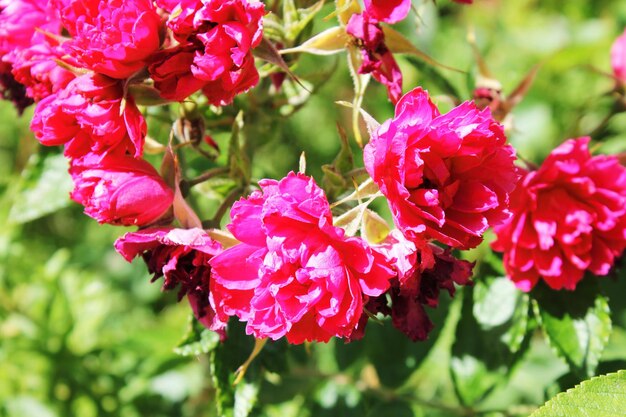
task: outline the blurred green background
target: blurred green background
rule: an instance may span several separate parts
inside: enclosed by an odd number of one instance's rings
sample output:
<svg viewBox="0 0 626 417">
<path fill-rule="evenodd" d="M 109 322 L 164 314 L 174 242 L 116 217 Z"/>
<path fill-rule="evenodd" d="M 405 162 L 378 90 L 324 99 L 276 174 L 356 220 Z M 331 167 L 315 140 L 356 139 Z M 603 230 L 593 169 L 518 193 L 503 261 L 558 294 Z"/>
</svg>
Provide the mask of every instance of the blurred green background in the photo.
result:
<svg viewBox="0 0 626 417">
<path fill-rule="evenodd" d="M 113 249 L 112 242 L 126 230 L 100 225 L 82 214 L 82 208 L 69 201 L 70 180 L 59 149 L 40 147 L 27 128 L 32 110 L 19 117 L 9 103 L 0 103 L 0 380 L 0 416 L 22 417 L 161 416 L 215 416 L 214 394 L 206 356 L 180 357 L 173 350 L 188 328 L 188 305 L 176 302 L 174 294 L 161 293 L 159 283 L 152 284 L 143 263 L 127 264 Z M 613 108 L 613 81 L 603 73 L 610 72 L 609 49 L 626 24 L 626 2 L 617 0 L 507 0 L 476 0 L 471 7 L 440 0 L 436 3 L 413 1 L 420 15 L 412 14 L 398 28 L 430 56 L 465 73 L 438 70 L 465 99 L 470 98 L 477 67 L 466 39 L 469 28 L 475 30 L 478 46 L 494 77 L 501 82 L 505 93 L 512 90 L 535 64 L 543 64 L 526 98 L 515 110 L 510 139 L 524 158 L 538 162 L 555 146 L 567 138 L 595 132 L 602 152 L 626 152 L 626 114 L 617 114 L 601 130 L 597 129 Z M 456 414 L 441 404 L 460 406 L 449 379 L 450 346 L 461 305 L 445 296 L 434 320 L 439 327 L 428 342 L 413 344 L 396 335 L 391 327 L 370 325 L 366 340 L 346 346 L 340 341 L 295 350 L 293 373 L 264 382 L 261 414 L 269 416 L 379 415 L 384 416 L 447 416 Z M 289 118 L 277 119 L 269 112 L 257 122 L 253 176 L 279 178 L 297 167 L 299 155 L 305 150 L 310 173 L 321 179 L 320 165 L 330 163 L 340 149 L 336 123 L 350 131 L 350 111 L 333 104 L 337 100 L 351 100 L 353 92 L 343 55 L 335 57 L 302 57 L 296 72 L 304 79 L 319 77 L 336 68 L 301 110 Z M 568 370 L 539 337 L 509 379 L 482 403 L 483 416 L 522 415 L 564 387 L 554 382 Z M 400 56 L 405 91 L 421 84 L 437 97 L 443 108 L 449 107 L 440 84 L 410 60 Z M 604 360 L 620 363 L 626 360 L 625 310 L 615 304 L 616 326 Z M 380 121 L 391 116 L 393 110 L 381 85 L 371 83 L 363 107 Z M 229 132 L 214 130 L 215 139 L 225 147 Z M 317 19 L 313 34 L 333 23 Z M 292 388 L 278 396 L 271 388 L 288 386 Z M 370 389 L 372 379 L 381 383 L 378 390 Z M 260 84 L 257 94 L 268 88 L 267 80 Z"/>
</svg>

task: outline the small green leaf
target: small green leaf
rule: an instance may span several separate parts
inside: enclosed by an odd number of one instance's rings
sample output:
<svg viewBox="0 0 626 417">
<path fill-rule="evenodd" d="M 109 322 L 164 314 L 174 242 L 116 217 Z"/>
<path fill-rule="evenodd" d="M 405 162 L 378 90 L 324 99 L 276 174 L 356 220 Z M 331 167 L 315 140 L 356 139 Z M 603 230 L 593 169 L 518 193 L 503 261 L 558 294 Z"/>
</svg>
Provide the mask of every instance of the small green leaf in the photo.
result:
<svg viewBox="0 0 626 417">
<path fill-rule="evenodd" d="M 579 283 L 575 291 L 553 291 L 543 284 L 538 285 L 532 293 L 536 314 L 551 346 L 555 349 L 556 353 L 568 363 L 570 369 L 582 377 L 588 377 L 593 375 L 603 350 L 608 341 L 612 327 L 608 301 L 601 293 L 597 280 L 592 277 L 587 277 Z"/>
<path fill-rule="evenodd" d="M 184 338 L 174 349 L 175 353 L 182 356 L 197 356 L 211 351 L 217 347 L 220 341 L 220 338 L 218 334 L 206 328 L 190 313 L 189 328 Z"/>
<path fill-rule="evenodd" d="M 23 172 L 17 196 L 9 214 L 9 221 L 13 223 L 24 223 L 32 221 L 66 207 L 70 204 L 69 194 L 72 189 L 72 181 L 67 172 L 68 168 L 68 163 L 64 156 L 60 154 L 42 156 L 35 154 L 30 158 L 27 166 Z"/>
<path fill-rule="evenodd" d="M 600 376 L 583 382 L 578 386 L 558 395 L 532 414 L 531 417 L 623 417 L 626 413 L 626 371 L 620 371 L 616 373 Z"/>
</svg>

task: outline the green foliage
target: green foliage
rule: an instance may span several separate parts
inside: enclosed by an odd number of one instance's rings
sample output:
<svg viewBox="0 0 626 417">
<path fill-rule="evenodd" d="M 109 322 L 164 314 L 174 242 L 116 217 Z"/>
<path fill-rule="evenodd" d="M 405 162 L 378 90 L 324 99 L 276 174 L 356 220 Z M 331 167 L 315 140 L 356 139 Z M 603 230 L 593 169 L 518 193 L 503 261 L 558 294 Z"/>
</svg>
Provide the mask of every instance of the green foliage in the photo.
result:
<svg viewBox="0 0 626 417">
<path fill-rule="evenodd" d="M 527 295 L 518 291 L 508 279 L 501 277 L 489 277 L 476 283 L 475 287 L 463 289 L 463 305 L 452 348 L 451 371 L 457 393 L 464 404 L 471 405 L 479 402 L 487 396 L 497 385 L 505 382 L 528 346 L 527 334 L 529 330 L 528 314 L 529 310 L 529 300 Z"/>
<path fill-rule="evenodd" d="M 462 416 L 525 417 L 552 395 L 596 374 L 626 369 L 626 268 L 607 278 L 586 277 L 575 292 L 554 292 L 542 284 L 529 295 L 518 291 L 503 275 L 500 261 L 481 247 L 476 253 L 479 267 L 474 287 L 463 290 L 453 302 L 444 294 L 437 309 L 426 309 L 435 327 L 426 342 L 410 343 L 388 320 L 369 323 L 364 339 L 347 344 L 340 340 L 318 345 L 290 346 L 284 341 L 268 342 L 238 385 L 234 385 L 237 370 L 252 352 L 254 341 L 237 321 L 231 322 L 225 342 L 192 319 L 185 334 L 189 306 L 152 284 L 141 260 L 130 266 L 112 249 L 112 242 L 126 230 L 97 225 L 67 198 L 71 185 L 60 150 L 40 147 L 28 130 L 29 112 L 20 119 L 5 101 L 0 108 L 0 416 L 97 417 L 392 416 L 439 417 Z M 591 134 L 602 152 L 625 152 L 626 117 L 622 113 L 603 122 L 613 109 L 613 80 L 602 73 L 610 71 L 608 49 L 626 22 L 626 7 L 622 1 L 475 1 L 471 7 L 446 1 L 413 1 L 418 14 L 394 27 L 429 56 L 464 73 L 433 66 L 414 56 L 397 57 L 404 73 L 404 91 L 421 84 L 431 92 L 442 109 L 469 98 L 477 80 L 477 64 L 466 38 L 469 27 L 475 28 L 478 49 L 507 96 L 537 63 L 543 64 L 525 99 L 512 112 L 513 127 L 509 137 L 522 157 L 537 164 L 557 144 L 569 137 Z M 280 93 L 272 93 L 267 78 L 233 105 L 204 112 L 207 129 L 221 149 L 209 166 L 230 166 L 233 178 L 214 177 L 192 188 L 189 197 L 204 214 L 224 223 L 229 205 L 260 177 L 280 177 L 298 167 L 298 156 L 305 151 L 308 170 L 334 199 L 352 186 L 345 175 L 362 165 L 362 151 L 354 142 L 352 111 L 334 104 L 354 97 L 345 57 L 311 57 L 288 54 L 282 58 L 305 87 L 287 78 Z M 592 415 L 600 417 L 624 415 L 625 372 L 592 379 L 549 402 L 531 417 Z M 301 44 L 313 35 L 337 25 L 332 2 L 291 0 L 265 2 L 274 11 L 266 17 L 266 36 L 291 48 Z M 394 114 L 383 87 L 371 82 L 363 98 L 363 109 L 381 123 Z M 174 112 L 164 106 L 146 109 L 150 136 L 166 144 Z M 208 166 L 187 147 L 179 151 L 187 167 L 186 180 L 203 174 Z M 142 91 L 143 104 L 155 103 L 154 90 Z M 390 221 L 385 206 L 377 200 L 371 204 Z M 277 72 L 277 66 L 263 64 L 261 75 Z M 162 155 L 149 155 L 156 165 Z"/>
<path fill-rule="evenodd" d="M 531 415 L 530 417 L 585 417 L 589 416 L 600 417 L 615 417 L 624 416 L 626 408 L 626 370 L 615 373 L 596 377 L 582 383 L 576 387 L 560 394 Z"/>
<path fill-rule="evenodd" d="M 611 318 L 607 299 L 600 292 L 600 288 L 595 277 L 588 277 L 577 285 L 576 291 L 570 292 L 549 290 L 545 285 L 538 286 L 533 292 L 534 303 L 536 314 L 551 346 L 553 347 L 559 356 L 566 360 L 571 369 L 582 378 L 593 376 L 603 350 L 608 341 L 611 331 Z"/>
<path fill-rule="evenodd" d="M 69 205 L 70 201 L 68 197 L 73 185 L 67 172 L 68 164 L 66 158 L 61 154 L 49 154 L 45 155 L 33 154 L 30 158 L 17 185 L 16 195 L 9 214 L 9 222 L 24 223 L 32 221 L 59 210 Z"/>
</svg>

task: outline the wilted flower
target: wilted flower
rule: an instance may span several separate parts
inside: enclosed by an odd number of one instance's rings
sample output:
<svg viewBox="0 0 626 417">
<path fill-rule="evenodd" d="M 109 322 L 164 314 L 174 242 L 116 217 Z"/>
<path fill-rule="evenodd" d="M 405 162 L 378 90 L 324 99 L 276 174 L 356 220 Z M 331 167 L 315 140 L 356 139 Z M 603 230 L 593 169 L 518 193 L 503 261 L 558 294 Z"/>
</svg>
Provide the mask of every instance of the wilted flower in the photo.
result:
<svg viewBox="0 0 626 417">
<path fill-rule="evenodd" d="M 626 249 L 626 170 L 614 156 L 591 156 L 588 149 L 589 137 L 566 141 L 552 152 L 538 170 L 527 172 L 511 197 L 511 209 L 513 216 L 509 221 L 495 229 L 498 239 L 492 245 L 495 250 L 504 252 L 504 265 L 508 275 L 521 290 L 528 291 L 542 278 L 553 289 L 574 289 L 587 270 L 597 275 L 607 275 L 615 260 Z"/>
<path fill-rule="evenodd" d="M 363 303 L 366 296 L 378 296 L 388 289 L 392 272 L 385 264 L 384 256 L 374 251 L 360 238 L 346 237 L 343 230 L 333 226 L 329 204 L 323 192 L 312 179 L 301 174 L 291 173 L 280 181 L 264 180 L 260 182 L 261 190 L 236 203 L 231 211 L 232 223 L 227 227 L 241 243 L 226 250 L 211 260 L 214 275 L 211 284 L 212 301 L 219 316 L 235 315 L 247 323 L 247 332 L 258 338 L 268 337 L 274 339 L 285 336 L 289 342 L 319 341 L 326 342 L 332 337 L 349 337 L 354 330 L 363 312 Z"/>
<path fill-rule="evenodd" d="M 361 67 L 357 70 L 361 74 L 370 74 L 378 81 L 386 86 L 389 98 L 394 104 L 398 101 L 402 93 L 402 75 L 399 67 L 393 55 L 384 42 L 384 34 L 377 20 L 371 18 L 367 12 L 352 15 L 346 27 L 347 33 L 355 38 L 357 46 L 361 49 L 362 61 Z"/>
<path fill-rule="evenodd" d="M 90 152 L 100 153 L 113 151 L 128 152 L 137 157 L 141 157 L 146 131 L 146 123 L 130 95 L 125 98 L 122 82 L 103 75 L 90 73 L 76 78 L 60 91 L 47 97 L 38 103 L 31 124 L 31 128 L 40 142 L 45 145 L 52 146 L 66 144 L 65 155 L 72 158 L 79 158 Z"/>
<path fill-rule="evenodd" d="M 163 290 L 173 290 L 178 288 L 178 300 L 187 297 L 197 319 L 206 327 L 215 331 L 221 331 L 227 324 L 218 320 L 209 302 L 210 259 L 222 251 L 221 245 L 211 239 L 205 231 L 197 228 L 191 229 L 151 228 L 129 233 L 118 239 L 115 244 L 116 249 L 129 263 L 134 258 L 141 255 L 147 265 L 149 273 L 154 274 L 153 282 L 163 276 Z"/>
<path fill-rule="evenodd" d="M 414 341 L 427 339 L 428 335 L 433 328 L 433 324 L 428 315 L 425 306 L 434 308 L 438 306 L 440 291 L 446 289 L 451 297 L 455 292 L 455 285 L 469 285 L 472 274 L 473 263 L 454 258 L 449 251 L 429 243 L 417 244 L 406 239 L 399 230 L 394 229 L 381 244 L 374 246 L 375 250 L 383 254 L 396 273 L 396 277 L 391 282 L 391 286 L 387 293 L 375 298 L 371 298 L 365 307 L 371 314 L 381 313 L 392 317 L 392 324 L 409 338 Z M 362 336 L 368 317 L 364 314 L 359 325 L 359 333 L 356 338 Z"/>
<path fill-rule="evenodd" d="M 174 196 L 173 192 L 149 163 L 126 155 L 114 154 L 108 154 L 103 157 L 95 154 L 89 154 L 77 161 L 72 161 L 69 171 L 76 186 L 71 194 L 71 198 L 85 207 L 85 213 L 101 223 L 130 226 L 144 226 L 155 222 L 165 214 L 172 204 Z"/>
<path fill-rule="evenodd" d="M 509 193 L 514 189 L 518 176 L 514 163 L 515 155 L 514 149 L 507 144 L 502 126 L 493 120 L 488 109 L 479 112 L 473 102 L 465 102 L 442 116 L 425 91 L 417 87 L 402 98 L 396 107 L 394 118 L 386 121 L 373 135 L 364 152 L 365 167 L 387 198 L 395 224 L 410 240 L 435 239 L 452 247 L 466 249 L 474 247 L 482 241 L 482 236 L 488 227 L 501 223 L 509 217 Z"/>
</svg>

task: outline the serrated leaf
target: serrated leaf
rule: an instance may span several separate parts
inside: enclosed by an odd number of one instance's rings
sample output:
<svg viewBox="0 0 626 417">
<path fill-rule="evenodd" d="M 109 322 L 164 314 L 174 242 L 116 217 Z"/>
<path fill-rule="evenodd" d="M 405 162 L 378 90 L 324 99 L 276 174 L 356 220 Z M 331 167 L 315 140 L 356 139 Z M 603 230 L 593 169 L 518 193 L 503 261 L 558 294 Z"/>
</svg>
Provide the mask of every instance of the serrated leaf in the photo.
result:
<svg viewBox="0 0 626 417">
<path fill-rule="evenodd" d="M 626 370 L 615 373 L 596 377 L 583 382 L 578 386 L 558 395 L 532 414 L 531 417 L 623 417 L 626 413 Z"/>
<path fill-rule="evenodd" d="M 350 36 L 346 32 L 345 28 L 339 26 L 335 26 L 320 33 L 307 40 L 302 44 L 296 47 L 281 50 L 280 54 L 297 53 L 307 53 L 317 55 L 332 55 L 343 51 L 350 40 Z"/>
<path fill-rule="evenodd" d="M 60 154 L 43 156 L 37 155 L 31 156 L 27 166 L 23 172 L 17 196 L 9 212 L 9 221 L 13 223 L 26 223 L 52 213 L 69 205 L 70 201 L 69 194 L 73 186 L 71 178 L 67 172 L 68 168 L 68 163 L 64 156 Z"/>
<path fill-rule="evenodd" d="M 174 349 L 175 353 L 182 356 L 196 356 L 210 352 L 218 346 L 220 341 L 220 338 L 218 334 L 206 328 L 191 314 L 189 321 L 189 328 L 187 333 L 178 345 Z"/>
<path fill-rule="evenodd" d="M 588 377 L 594 374 L 603 350 L 608 341 L 612 328 L 608 301 L 601 293 L 597 280 L 592 277 L 587 277 L 579 283 L 575 291 L 556 291 L 552 290 L 542 283 L 535 288 L 531 294 L 535 301 L 534 308 L 549 342 L 559 356 L 567 362 L 571 370 L 582 377 Z"/>
</svg>

